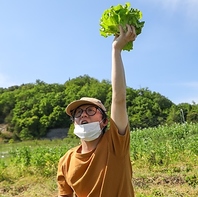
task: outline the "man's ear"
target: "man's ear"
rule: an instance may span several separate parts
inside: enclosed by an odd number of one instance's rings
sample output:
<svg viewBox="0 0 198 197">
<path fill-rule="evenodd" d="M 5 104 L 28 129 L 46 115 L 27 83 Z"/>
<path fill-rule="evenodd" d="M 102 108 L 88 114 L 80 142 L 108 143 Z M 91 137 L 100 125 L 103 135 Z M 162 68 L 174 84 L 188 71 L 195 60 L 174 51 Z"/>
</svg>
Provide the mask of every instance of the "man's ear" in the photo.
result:
<svg viewBox="0 0 198 197">
<path fill-rule="evenodd" d="M 106 117 L 103 121 L 104 126 L 107 126 L 108 122 L 108 119 Z"/>
</svg>

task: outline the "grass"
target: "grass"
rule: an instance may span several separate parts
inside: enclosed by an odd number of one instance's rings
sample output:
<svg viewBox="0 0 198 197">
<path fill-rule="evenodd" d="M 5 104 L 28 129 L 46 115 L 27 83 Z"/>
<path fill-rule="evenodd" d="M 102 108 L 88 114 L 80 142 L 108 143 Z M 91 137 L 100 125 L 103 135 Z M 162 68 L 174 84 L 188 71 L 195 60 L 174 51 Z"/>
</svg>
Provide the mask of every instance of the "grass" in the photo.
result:
<svg viewBox="0 0 198 197">
<path fill-rule="evenodd" d="M 198 150 L 197 146 L 198 142 L 198 124 L 190 124 L 180 125 L 176 124 L 171 126 L 161 126 L 157 128 L 141 129 L 136 130 L 131 133 L 131 157 L 133 168 L 133 179 L 136 197 L 198 197 Z M 40 140 L 15 143 L 0 144 L 0 154 L 1 158 L 0 165 L 0 197 L 9 197 L 13 196 L 20 197 L 53 197 L 57 196 L 56 171 L 58 160 L 67 150 L 79 143 L 79 140 L 65 138 L 64 140 Z"/>
<path fill-rule="evenodd" d="M 53 197 L 57 196 L 55 177 L 47 178 L 37 175 L 38 176 L 32 175 L 34 176 L 27 175 L 29 176 L 22 177 L 17 181 L 12 182 L 12 184 L 11 185 L 8 181 L 6 185 L 4 182 L 3 188 L 1 190 L 0 196 L 3 197 L 9 197 L 13 196 L 24 197 L 30 196 L 28 197 L 45 197 L 50 196 L 48 197 Z"/>
</svg>

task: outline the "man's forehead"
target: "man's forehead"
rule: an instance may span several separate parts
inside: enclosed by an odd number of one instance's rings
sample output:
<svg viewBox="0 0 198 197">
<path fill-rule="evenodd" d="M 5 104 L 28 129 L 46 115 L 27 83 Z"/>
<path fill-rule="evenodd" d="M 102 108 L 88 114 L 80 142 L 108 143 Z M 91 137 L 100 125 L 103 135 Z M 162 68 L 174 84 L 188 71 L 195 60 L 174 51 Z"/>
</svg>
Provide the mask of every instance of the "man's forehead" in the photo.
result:
<svg viewBox="0 0 198 197">
<path fill-rule="evenodd" d="M 84 104 L 79 106 L 75 109 L 82 108 L 80 109 L 84 109 L 88 107 L 98 107 L 96 105 L 92 104 Z"/>
</svg>

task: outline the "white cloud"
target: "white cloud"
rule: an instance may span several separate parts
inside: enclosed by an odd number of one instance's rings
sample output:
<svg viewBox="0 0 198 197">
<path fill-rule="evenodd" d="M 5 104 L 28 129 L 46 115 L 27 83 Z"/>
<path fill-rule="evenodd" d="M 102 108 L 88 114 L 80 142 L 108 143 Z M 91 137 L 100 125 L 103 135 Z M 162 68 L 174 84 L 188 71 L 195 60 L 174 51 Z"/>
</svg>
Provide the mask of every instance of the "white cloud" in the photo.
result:
<svg viewBox="0 0 198 197">
<path fill-rule="evenodd" d="M 190 95 L 192 96 L 188 96 L 180 98 L 175 99 L 174 103 L 177 104 L 183 103 L 187 103 L 192 104 L 194 101 L 197 105 L 198 103 L 198 96 L 196 96 Z"/>
<path fill-rule="evenodd" d="M 164 0 L 159 2 L 162 3 L 164 7 L 168 9 L 175 10 L 178 8 L 180 1 L 181 0 Z"/>
<path fill-rule="evenodd" d="M 195 89 L 198 89 L 198 81 L 195 81 L 191 82 L 182 83 L 179 85 L 183 86 Z"/>
<path fill-rule="evenodd" d="M 186 0 L 187 14 L 189 19 L 196 20 L 198 21 L 198 11 L 197 13 L 198 7 L 198 0 Z"/>
<path fill-rule="evenodd" d="M 160 88 L 164 90 L 163 91 L 162 95 L 166 96 L 169 99 L 174 103 L 177 104 L 183 103 L 187 103 L 192 104 L 194 101 L 197 105 L 198 103 L 198 81 L 190 81 L 186 82 L 170 83 L 161 84 L 157 84 L 160 85 L 157 87 L 162 87 Z M 159 91 L 160 93 L 160 90 Z"/>
<path fill-rule="evenodd" d="M 2 73 L 0 73 L 0 87 L 6 88 L 11 86 L 15 84 L 9 79 L 9 77 Z"/>
<path fill-rule="evenodd" d="M 190 82 L 187 82 L 175 84 L 175 85 L 179 87 L 184 88 L 184 92 L 186 92 L 186 94 L 177 93 L 181 95 L 179 96 L 178 96 L 175 102 L 175 103 L 179 104 L 177 103 L 182 103 L 186 102 L 187 103 L 191 103 L 191 105 L 194 101 L 197 105 L 198 103 L 198 81 L 194 81 Z"/>
<path fill-rule="evenodd" d="M 146 1 L 149 3 L 149 1 L 155 4 L 163 6 L 162 7 L 162 8 L 167 10 L 171 12 L 177 11 L 182 12 L 183 15 L 184 13 L 184 16 L 188 17 L 189 20 L 194 20 L 198 21 L 198 11 L 197 13 L 198 7 L 198 0 L 150 0 Z"/>
</svg>

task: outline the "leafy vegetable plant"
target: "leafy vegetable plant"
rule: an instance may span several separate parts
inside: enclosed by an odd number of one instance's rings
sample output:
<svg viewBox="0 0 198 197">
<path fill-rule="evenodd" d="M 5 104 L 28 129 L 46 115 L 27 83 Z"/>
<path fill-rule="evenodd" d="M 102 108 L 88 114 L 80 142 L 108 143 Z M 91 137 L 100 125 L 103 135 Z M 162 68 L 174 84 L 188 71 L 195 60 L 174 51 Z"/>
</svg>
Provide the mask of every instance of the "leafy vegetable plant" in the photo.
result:
<svg viewBox="0 0 198 197">
<path fill-rule="evenodd" d="M 145 22 L 140 20 L 142 17 L 142 13 L 140 10 L 136 9 L 130 8 L 130 3 L 126 3 L 125 5 L 121 5 L 119 4 L 116 6 L 112 6 L 108 9 L 104 11 L 100 20 L 100 35 L 106 37 L 113 35 L 119 35 L 119 25 L 121 25 L 124 29 L 126 32 L 126 24 L 132 25 L 135 27 L 136 31 L 136 35 L 139 35 L 141 32 Z M 133 49 L 133 42 L 129 42 L 123 49 L 129 51 Z"/>
</svg>

